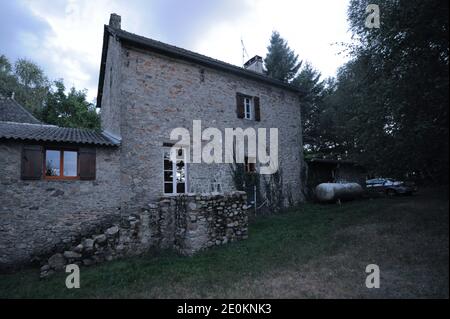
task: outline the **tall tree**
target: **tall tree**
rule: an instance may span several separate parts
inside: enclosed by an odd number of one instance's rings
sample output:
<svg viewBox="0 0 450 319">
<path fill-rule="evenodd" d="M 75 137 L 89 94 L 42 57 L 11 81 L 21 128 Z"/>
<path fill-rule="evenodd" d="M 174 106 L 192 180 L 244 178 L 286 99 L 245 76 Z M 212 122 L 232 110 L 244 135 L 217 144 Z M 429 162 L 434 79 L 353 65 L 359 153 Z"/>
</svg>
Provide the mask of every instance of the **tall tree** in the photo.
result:
<svg viewBox="0 0 450 319">
<path fill-rule="evenodd" d="M 342 68 L 338 75 L 335 89 L 327 100 L 329 104 L 328 109 L 335 109 L 334 128 L 339 139 L 340 152 L 359 160 L 379 174 L 397 176 L 412 172 L 418 172 L 430 180 L 435 181 L 448 182 L 448 90 L 449 84 L 448 1 L 391 0 L 351 0 L 348 11 L 351 30 L 358 41 L 351 52 L 353 59 Z M 379 29 L 370 29 L 365 26 L 367 4 L 378 3 L 381 13 L 381 25 Z"/>
<path fill-rule="evenodd" d="M 44 105 L 46 97 L 50 87 L 50 83 L 44 73 L 44 72 L 38 65 L 31 61 L 26 59 L 20 59 L 15 62 L 13 66 L 3 54 L 0 58 L 0 93 L 9 97 L 13 92 L 15 95 L 15 99 L 25 106 L 34 113 L 37 114 L 41 111 Z"/>
<path fill-rule="evenodd" d="M 267 48 L 268 52 L 264 61 L 266 70 L 266 74 L 271 77 L 285 82 L 290 82 L 296 75 L 301 66 L 302 62 L 298 60 L 298 56 L 288 45 L 287 41 L 284 40 L 277 31 L 273 31 L 271 37 L 269 46 Z"/>
<path fill-rule="evenodd" d="M 86 91 L 80 91 L 72 87 L 67 94 L 65 86 L 62 80 L 54 81 L 54 88 L 49 93 L 47 97 L 46 104 L 41 113 L 41 119 L 47 123 L 65 127 L 70 127 L 94 129 L 100 129 L 100 120 L 99 116 L 96 112 L 95 105 L 94 105 L 86 101 Z"/>
<path fill-rule="evenodd" d="M 62 79 L 50 83 L 42 69 L 38 65 L 31 61 L 26 59 L 19 59 L 13 65 L 4 55 L 0 55 L 0 94 L 6 96 L 10 96 L 13 91 L 15 94 L 15 99 L 30 110 L 42 121 L 49 124 L 53 124 L 65 127 L 71 127 L 95 129 L 100 129 L 100 119 L 94 104 L 87 102 L 86 97 L 87 92 L 84 90 L 78 90 L 73 87 L 66 93 L 66 89 Z"/>
<path fill-rule="evenodd" d="M 302 117 L 303 139 L 306 153 L 310 153 L 313 154 L 319 151 L 320 145 L 323 140 L 320 123 L 320 118 L 323 106 L 323 101 L 325 86 L 324 81 L 321 81 L 321 74 L 307 61 L 301 70 L 292 82 L 292 85 L 299 87 L 304 92 L 303 94 L 301 106 Z"/>
</svg>

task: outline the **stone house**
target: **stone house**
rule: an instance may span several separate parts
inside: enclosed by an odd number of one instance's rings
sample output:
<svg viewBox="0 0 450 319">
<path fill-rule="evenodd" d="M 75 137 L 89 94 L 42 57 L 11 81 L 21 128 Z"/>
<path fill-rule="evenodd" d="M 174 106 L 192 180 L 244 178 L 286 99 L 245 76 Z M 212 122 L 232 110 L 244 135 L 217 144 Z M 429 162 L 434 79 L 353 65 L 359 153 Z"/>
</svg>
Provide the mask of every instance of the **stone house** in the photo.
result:
<svg viewBox="0 0 450 319">
<path fill-rule="evenodd" d="M 4 265 L 27 262 L 35 256 L 52 253 L 56 250 L 71 245 L 82 236 L 110 226 L 123 216 L 140 212 L 151 204 L 181 194 L 227 193 L 236 190 L 230 171 L 230 164 L 186 163 L 185 157 L 191 155 L 192 149 L 187 145 L 179 149 L 177 161 L 171 162 L 168 154 L 175 141 L 170 139 L 170 132 L 176 128 L 185 128 L 192 132 L 193 120 L 201 121 L 202 128 L 213 127 L 223 132 L 227 128 L 278 128 L 278 154 L 280 171 L 283 178 L 283 192 L 290 190 L 294 201 L 303 201 L 301 173 L 303 169 L 302 136 L 300 112 L 300 91 L 288 84 L 269 78 L 262 73 L 262 59 L 256 56 L 242 68 L 186 50 L 121 30 L 120 16 L 112 14 L 109 25 L 105 25 L 100 70 L 97 104 L 101 111 L 102 132 L 63 128 L 42 124 L 30 114 L 25 118 L 16 116 L 2 117 L 0 125 L 0 262 Z M 160 246 L 161 237 L 168 239 L 178 220 L 169 216 L 166 221 L 166 233 L 161 233 L 160 225 L 154 225 L 159 233 L 148 235 L 149 246 Z M 245 168 L 250 174 L 260 168 L 255 158 L 245 156 Z"/>
</svg>

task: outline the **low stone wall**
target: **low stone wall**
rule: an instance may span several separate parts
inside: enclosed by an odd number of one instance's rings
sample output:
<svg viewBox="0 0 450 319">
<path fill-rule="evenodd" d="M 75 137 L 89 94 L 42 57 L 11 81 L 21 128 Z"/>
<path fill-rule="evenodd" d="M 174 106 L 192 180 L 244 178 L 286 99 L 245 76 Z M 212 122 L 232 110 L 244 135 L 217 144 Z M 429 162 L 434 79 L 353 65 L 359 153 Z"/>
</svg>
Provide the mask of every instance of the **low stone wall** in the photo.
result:
<svg viewBox="0 0 450 319">
<path fill-rule="evenodd" d="M 237 192 L 226 195 L 189 195 L 175 198 L 175 205 L 172 204 L 173 199 L 161 202 L 162 207 L 169 204 L 169 209 L 176 215 L 176 227 L 174 247 L 183 254 L 190 255 L 198 251 L 212 246 L 224 244 L 247 238 L 248 222 L 246 199 L 245 192 Z"/>
<path fill-rule="evenodd" d="M 61 250 L 47 259 L 41 269 L 41 277 L 45 277 L 63 268 L 68 264 L 75 264 L 87 266 L 124 257 L 139 255 L 146 252 L 152 248 L 172 248 L 185 255 L 191 255 L 206 248 L 239 240 L 246 239 L 248 235 L 248 221 L 245 191 L 226 194 L 194 194 L 166 197 L 142 210 L 123 219 L 118 223 L 102 231 L 83 237 L 68 250 Z"/>
</svg>

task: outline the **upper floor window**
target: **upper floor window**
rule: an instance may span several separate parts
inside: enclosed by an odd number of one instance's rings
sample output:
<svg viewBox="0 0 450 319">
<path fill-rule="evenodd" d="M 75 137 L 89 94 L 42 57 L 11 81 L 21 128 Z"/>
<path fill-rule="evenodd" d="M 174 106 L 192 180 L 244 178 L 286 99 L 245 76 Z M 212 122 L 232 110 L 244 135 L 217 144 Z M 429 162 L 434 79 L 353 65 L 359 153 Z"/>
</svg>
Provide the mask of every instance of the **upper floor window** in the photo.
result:
<svg viewBox="0 0 450 319">
<path fill-rule="evenodd" d="M 253 110 L 253 106 L 252 99 L 249 97 L 245 97 L 244 100 L 244 118 L 249 120 L 253 119 L 253 115 L 254 111 Z"/>
<path fill-rule="evenodd" d="M 256 165 L 255 161 L 257 161 L 253 158 L 250 158 L 246 156 L 245 159 L 244 165 L 244 169 L 245 173 L 255 173 L 256 171 Z"/>
<path fill-rule="evenodd" d="M 236 110 L 238 118 L 250 120 L 261 121 L 260 99 L 259 97 L 246 95 L 237 92 L 236 97 L 236 103 L 237 107 Z"/>
</svg>

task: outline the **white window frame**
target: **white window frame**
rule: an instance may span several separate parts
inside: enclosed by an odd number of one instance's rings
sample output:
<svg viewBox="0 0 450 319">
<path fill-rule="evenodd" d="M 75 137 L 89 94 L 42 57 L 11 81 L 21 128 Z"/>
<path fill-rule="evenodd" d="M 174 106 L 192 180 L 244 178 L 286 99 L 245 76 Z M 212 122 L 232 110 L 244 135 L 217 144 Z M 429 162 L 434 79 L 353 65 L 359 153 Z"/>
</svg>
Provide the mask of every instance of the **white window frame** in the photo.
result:
<svg viewBox="0 0 450 319">
<path fill-rule="evenodd" d="M 251 120 L 253 119 L 253 99 L 250 97 L 246 97 L 248 96 L 244 97 L 244 119 Z M 248 110 L 247 108 L 248 106 Z"/>
<path fill-rule="evenodd" d="M 182 148 L 183 152 L 183 159 L 178 159 L 174 162 L 172 162 L 172 170 L 170 171 L 165 169 L 165 157 L 168 152 L 170 157 L 170 149 L 172 149 L 168 147 L 163 149 L 163 194 L 166 195 L 173 195 L 184 194 L 188 193 L 188 166 L 186 162 L 187 154 L 187 150 L 186 148 Z M 176 163 L 180 161 L 184 161 L 184 166 L 185 178 L 184 185 L 185 185 L 183 193 L 178 193 L 177 190 L 177 175 L 176 177 L 177 168 Z M 172 193 L 167 193 L 165 189 L 165 185 L 170 183 L 171 182 L 166 182 L 165 177 L 165 172 L 171 172 L 172 174 Z"/>
</svg>

